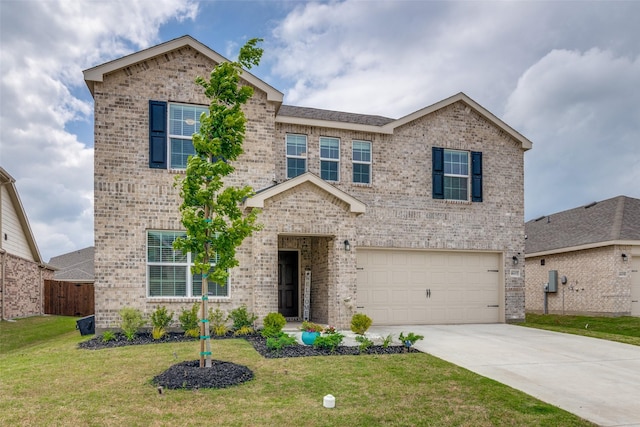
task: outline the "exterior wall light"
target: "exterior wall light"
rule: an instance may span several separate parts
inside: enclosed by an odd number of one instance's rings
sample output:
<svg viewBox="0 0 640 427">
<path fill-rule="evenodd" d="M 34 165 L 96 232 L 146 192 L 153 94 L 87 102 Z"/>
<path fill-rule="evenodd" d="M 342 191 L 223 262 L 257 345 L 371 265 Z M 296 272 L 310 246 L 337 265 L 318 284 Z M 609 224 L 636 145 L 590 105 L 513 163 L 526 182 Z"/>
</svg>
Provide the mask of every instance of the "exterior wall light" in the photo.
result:
<svg viewBox="0 0 640 427">
<path fill-rule="evenodd" d="M 350 251 L 351 249 L 350 242 L 348 240 L 344 240 L 344 247 L 345 251 Z"/>
<path fill-rule="evenodd" d="M 513 264 L 514 266 L 518 264 L 519 261 L 517 256 L 514 255 L 512 258 Z"/>
<path fill-rule="evenodd" d="M 621 254 L 621 255 L 623 262 L 627 262 L 628 258 L 628 256 L 624 253 Z"/>
</svg>

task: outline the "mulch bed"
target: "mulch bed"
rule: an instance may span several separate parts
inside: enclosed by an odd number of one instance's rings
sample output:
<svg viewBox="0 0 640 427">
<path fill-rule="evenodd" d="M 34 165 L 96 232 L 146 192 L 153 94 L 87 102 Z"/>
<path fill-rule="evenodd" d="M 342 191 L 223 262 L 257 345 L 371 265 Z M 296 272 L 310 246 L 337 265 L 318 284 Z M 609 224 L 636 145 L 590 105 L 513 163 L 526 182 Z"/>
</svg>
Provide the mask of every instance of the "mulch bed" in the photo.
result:
<svg viewBox="0 0 640 427">
<path fill-rule="evenodd" d="M 163 389 L 184 389 L 223 388 L 240 384 L 253 379 L 253 373 L 248 367 L 218 360 L 212 360 L 212 368 L 199 368 L 199 360 L 181 362 L 174 365 L 153 379 L 153 383 L 158 386 L 158 390 L 161 394 Z M 280 358 L 322 356 L 373 354 L 396 354 L 405 353 L 409 350 L 402 346 L 389 346 L 385 348 L 379 345 L 375 345 L 361 352 L 357 346 L 340 346 L 334 351 L 298 344 L 286 347 L 278 351 L 269 350 L 266 346 L 266 339 L 259 334 L 255 334 L 238 337 L 229 334 L 222 337 L 212 337 L 212 340 L 232 338 L 243 338 L 253 345 L 256 351 L 266 358 Z M 159 340 L 154 340 L 149 333 L 140 333 L 134 340 L 129 341 L 120 333 L 116 333 L 115 339 L 107 342 L 102 342 L 102 336 L 98 335 L 89 340 L 79 343 L 78 347 L 82 349 L 95 350 L 133 345 L 158 344 L 191 341 L 195 343 L 197 339 L 186 336 L 182 333 L 169 333 Z M 410 352 L 418 352 L 411 348 Z"/>
</svg>

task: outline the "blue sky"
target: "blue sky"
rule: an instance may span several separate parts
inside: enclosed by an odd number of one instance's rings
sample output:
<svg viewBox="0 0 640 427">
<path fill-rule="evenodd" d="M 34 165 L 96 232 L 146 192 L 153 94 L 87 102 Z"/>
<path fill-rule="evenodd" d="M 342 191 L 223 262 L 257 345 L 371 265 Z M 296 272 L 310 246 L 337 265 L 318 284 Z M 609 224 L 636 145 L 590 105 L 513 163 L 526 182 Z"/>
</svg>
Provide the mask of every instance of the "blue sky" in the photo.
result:
<svg viewBox="0 0 640 427">
<path fill-rule="evenodd" d="M 249 37 L 265 38 L 263 63 L 253 73 L 285 94 L 286 104 L 381 115 L 398 118 L 462 91 L 531 140 L 535 147 L 525 155 L 525 214 L 528 219 L 621 195 L 640 198 L 640 53 L 639 2 L 433 1 L 211 1 L 179 0 L 114 1 L 0 0 L 0 165 L 13 175 L 37 242 L 44 259 L 93 244 L 93 152 L 92 101 L 81 71 L 135 51 L 188 34 L 228 58 L 235 58 L 239 48 Z"/>
</svg>

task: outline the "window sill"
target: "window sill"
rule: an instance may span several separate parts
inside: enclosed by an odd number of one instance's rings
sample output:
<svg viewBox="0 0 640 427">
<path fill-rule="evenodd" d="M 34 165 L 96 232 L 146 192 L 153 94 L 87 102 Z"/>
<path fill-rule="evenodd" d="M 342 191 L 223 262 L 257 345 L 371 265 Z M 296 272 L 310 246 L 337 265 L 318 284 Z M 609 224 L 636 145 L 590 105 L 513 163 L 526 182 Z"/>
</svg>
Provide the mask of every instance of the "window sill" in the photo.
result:
<svg viewBox="0 0 640 427">
<path fill-rule="evenodd" d="M 446 199 L 442 201 L 447 204 L 464 205 L 472 205 L 473 202 L 464 200 L 458 200 Z"/>
<path fill-rule="evenodd" d="M 147 297 L 147 301 L 155 303 L 175 303 L 194 302 L 198 302 L 202 300 L 201 297 L 166 297 Z M 221 303 L 230 302 L 230 297 L 209 297 L 208 302 Z"/>
</svg>

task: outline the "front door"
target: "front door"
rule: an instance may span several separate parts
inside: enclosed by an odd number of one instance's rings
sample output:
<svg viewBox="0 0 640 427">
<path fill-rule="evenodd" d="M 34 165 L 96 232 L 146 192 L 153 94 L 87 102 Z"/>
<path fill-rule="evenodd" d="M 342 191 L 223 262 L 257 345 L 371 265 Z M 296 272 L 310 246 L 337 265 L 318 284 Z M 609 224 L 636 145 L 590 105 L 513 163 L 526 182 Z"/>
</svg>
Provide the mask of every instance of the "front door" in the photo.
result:
<svg viewBox="0 0 640 427">
<path fill-rule="evenodd" d="M 298 251 L 279 251 L 278 256 L 278 312 L 287 318 L 299 316 L 298 307 Z"/>
</svg>

